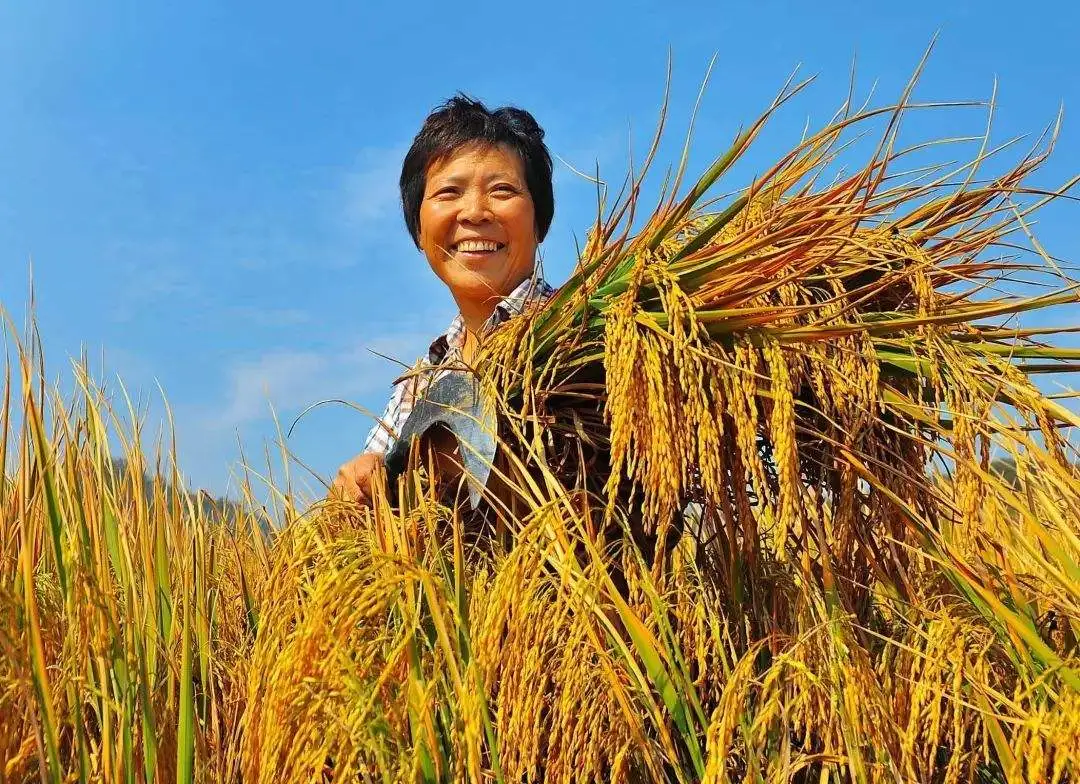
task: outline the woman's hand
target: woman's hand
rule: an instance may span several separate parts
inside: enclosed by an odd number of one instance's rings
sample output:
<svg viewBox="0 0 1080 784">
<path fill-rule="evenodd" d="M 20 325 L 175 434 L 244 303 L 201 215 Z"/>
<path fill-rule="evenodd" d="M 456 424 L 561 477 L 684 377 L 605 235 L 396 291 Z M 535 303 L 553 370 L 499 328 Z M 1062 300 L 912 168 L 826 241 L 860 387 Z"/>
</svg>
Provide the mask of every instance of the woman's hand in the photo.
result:
<svg viewBox="0 0 1080 784">
<path fill-rule="evenodd" d="M 383 470 L 383 456 L 377 453 L 367 452 L 356 456 L 341 466 L 330 490 L 330 497 L 352 501 L 364 506 L 370 506 L 372 501 L 372 482 L 375 472 Z"/>
<path fill-rule="evenodd" d="M 364 506 L 370 506 L 373 498 L 373 479 L 376 473 L 384 470 L 384 460 L 382 454 L 367 452 L 356 456 L 341 466 L 328 494 L 329 498 L 351 501 Z M 443 487 L 461 478 L 460 455 L 457 442 L 450 430 L 437 425 L 424 434 L 421 441 L 422 454 L 427 458 L 427 464 L 437 483 Z"/>
</svg>

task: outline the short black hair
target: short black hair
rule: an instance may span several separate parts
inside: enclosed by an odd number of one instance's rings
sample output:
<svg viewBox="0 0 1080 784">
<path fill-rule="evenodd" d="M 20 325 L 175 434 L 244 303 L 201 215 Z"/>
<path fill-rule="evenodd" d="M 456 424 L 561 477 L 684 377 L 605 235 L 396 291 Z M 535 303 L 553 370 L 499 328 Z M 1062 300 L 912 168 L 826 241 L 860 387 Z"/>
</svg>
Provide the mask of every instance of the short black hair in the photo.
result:
<svg viewBox="0 0 1080 784">
<path fill-rule="evenodd" d="M 550 227 L 554 212 L 551 157 L 543 140 L 544 131 L 528 111 L 508 105 L 491 111 L 482 103 L 463 94 L 458 94 L 433 110 L 427 117 L 404 159 L 399 184 L 405 222 L 414 242 L 419 247 L 419 214 L 426 184 L 427 170 L 432 163 L 446 158 L 461 148 L 475 144 L 495 146 L 505 145 L 517 153 L 523 162 L 526 183 L 534 205 L 534 218 L 539 241 L 543 240 Z"/>
</svg>

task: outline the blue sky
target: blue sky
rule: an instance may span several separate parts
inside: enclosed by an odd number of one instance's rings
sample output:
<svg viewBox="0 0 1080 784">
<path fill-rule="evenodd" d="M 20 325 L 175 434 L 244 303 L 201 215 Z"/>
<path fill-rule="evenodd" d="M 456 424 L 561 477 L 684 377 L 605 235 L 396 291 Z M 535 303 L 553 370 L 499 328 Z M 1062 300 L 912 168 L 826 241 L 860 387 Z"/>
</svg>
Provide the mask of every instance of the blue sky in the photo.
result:
<svg viewBox="0 0 1080 784">
<path fill-rule="evenodd" d="M 718 60 L 699 120 L 692 164 L 699 169 L 764 107 L 795 66 L 818 79 L 812 88 L 780 115 L 729 187 L 736 187 L 798 139 L 804 124 L 825 121 L 845 95 L 853 56 L 862 95 L 874 86 L 881 102 L 896 98 L 935 31 L 941 36 L 917 95 L 924 99 L 985 99 L 999 79 L 995 140 L 1039 132 L 1065 104 L 1065 124 L 1056 154 L 1038 181 L 1052 187 L 1080 170 L 1080 71 L 1074 51 L 1080 13 L 1072 2 L 734 3 L 711 2 L 381 3 L 186 2 L 15 2 L 0 4 L 0 303 L 16 320 L 24 316 L 31 258 L 45 352 L 54 374 L 85 347 L 147 401 L 163 386 L 175 415 L 182 468 L 194 486 L 226 492 L 239 440 L 252 458 L 274 434 L 270 403 L 287 425 L 310 402 L 336 397 L 381 410 L 396 368 L 368 350 L 411 360 L 452 317 L 452 302 L 407 238 L 397 205 L 396 179 L 402 155 L 429 109 L 459 89 L 492 104 L 513 103 L 531 110 L 546 130 L 553 153 L 616 184 L 626 170 L 628 146 L 642 154 L 658 113 L 669 50 L 674 58 L 670 139 L 660 160 L 672 162 L 710 56 Z M 306 416 L 288 443 L 298 456 L 324 476 L 360 449 L 370 421 L 344 406 L 327 406 Z M 595 213 L 594 189 L 559 162 L 556 177 L 556 219 L 542 251 L 548 277 L 560 283 L 573 264 L 574 244 Z M 1056 255 L 1077 260 L 1076 206 L 1061 204 L 1045 211 L 1039 234 Z M 982 132 L 984 114 L 964 109 L 911 125 L 934 135 Z M 150 404 L 151 425 L 161 416 L 161 405 Z"/>
</svg>

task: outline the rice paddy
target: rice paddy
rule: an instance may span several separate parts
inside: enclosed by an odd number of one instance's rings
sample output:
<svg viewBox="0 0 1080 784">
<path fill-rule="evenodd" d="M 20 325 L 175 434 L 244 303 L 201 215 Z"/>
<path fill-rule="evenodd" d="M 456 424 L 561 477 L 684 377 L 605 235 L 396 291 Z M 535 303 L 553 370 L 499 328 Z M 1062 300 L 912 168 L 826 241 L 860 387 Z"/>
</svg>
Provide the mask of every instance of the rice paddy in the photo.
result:
<svg viewBox="0 0 1080 784">
<path fill-rule="evenodd" d="M 875 109 L 846 102 L 832 119 L 722 201 L 708 200 L 768 122 L 802 87 L 793 83 L 687 188 L 685 165 L 675 166 L 658 205 L 642 217 L 643 168 L 593 225 L 573 275 L 552 300 L 507 323 L 485 345 L 476 373 L 499 415 L 501 447 L 484 505 L 478 509 L 416 449 L 404 476 L 381 485 L 372 509 L 299 496 L 286 480 L 266 482 L 277 510 L 272 531 L 249 485 L 243 511 L 224 517 L 184 492 L 169 445 L 147 456 L 134 410 L 75 365 L 73 396 L 49 387 L 35 334 L 15 335 L 0 407 L 0 709 L 0 782 L 542 781 L 697 782 L 1063 782 L 1080 780 L 1080 474 L 1071 401 L 1045 393 L 1042 379 L 1076 371 L 1080 351 L 1059 345 L 1076 324 L 1024 326 L 1044 311 L 1075 319 L 1080 288 L 1029 232 L 1036 211 L 1068 190 L 1032 186 L 1054 134 L 995 174 L 983 174 L 1014 151 L 983 143 L 966 164 L 914 165 L 926 142 L 902 143 L 901 118 L 912 112 L 952 110 L 910 100 Z M 868 158 L 852 168 L 850 139 L 870 127 L 881 131 Z"/>
</svg>

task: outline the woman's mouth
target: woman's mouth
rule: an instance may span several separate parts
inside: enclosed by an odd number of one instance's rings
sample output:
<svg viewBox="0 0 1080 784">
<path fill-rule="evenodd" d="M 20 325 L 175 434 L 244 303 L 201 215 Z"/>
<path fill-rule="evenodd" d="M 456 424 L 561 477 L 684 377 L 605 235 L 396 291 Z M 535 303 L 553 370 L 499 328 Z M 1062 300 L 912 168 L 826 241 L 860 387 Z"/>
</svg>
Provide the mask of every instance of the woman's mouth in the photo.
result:
<svg viewBox="0 0 1080 784">
<path fill-rule="evenodd" d="M 456 256 L 468 259 L 477 259 L 484 258 L 503 249 L 506 244 L 488 240 L 482 240 L 470 239 L 460 241 L 451 245 L 451 252 Z"/>
</svg>

